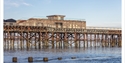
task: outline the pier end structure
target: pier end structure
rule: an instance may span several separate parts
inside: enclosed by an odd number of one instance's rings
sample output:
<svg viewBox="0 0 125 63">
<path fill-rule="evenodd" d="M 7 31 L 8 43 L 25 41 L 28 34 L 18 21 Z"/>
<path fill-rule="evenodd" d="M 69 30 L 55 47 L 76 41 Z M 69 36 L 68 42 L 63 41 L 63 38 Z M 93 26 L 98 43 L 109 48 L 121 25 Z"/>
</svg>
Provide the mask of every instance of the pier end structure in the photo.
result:
<svg viewBox="0 0 125 63">
<path fill-rule="evenodd" d="M 82 29 L 86 29 L 86 21 L 84 20 L 66 20 L 64 19 L 65 15 L 50 15 L 45 17 L 48 17 L 46 18 L 30 18 L 27 20 L 17 20 L 17 25 L 30 26 L 43 26 L 57 28 L 75 28 Z"/>
</svg>

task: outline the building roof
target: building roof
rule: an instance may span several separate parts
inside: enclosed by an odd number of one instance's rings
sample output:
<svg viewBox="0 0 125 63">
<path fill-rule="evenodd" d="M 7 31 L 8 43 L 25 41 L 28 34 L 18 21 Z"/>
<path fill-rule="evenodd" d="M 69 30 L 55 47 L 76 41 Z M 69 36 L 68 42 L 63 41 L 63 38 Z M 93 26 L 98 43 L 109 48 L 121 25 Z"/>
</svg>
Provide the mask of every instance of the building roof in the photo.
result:
<svg viewBox="0 0 125 63">
<path fill-rule="evenodd" d="M 16 22 L 16 20 L 12 19 L 6 19 L 8 20 L 4 20 L 4 22 Z"/>
<path fill-rule="evenodd" d="M 45 16 L 48 17 L 65 17 L 65 15 L 47 15 L 49 16 Z"/>
</svg>

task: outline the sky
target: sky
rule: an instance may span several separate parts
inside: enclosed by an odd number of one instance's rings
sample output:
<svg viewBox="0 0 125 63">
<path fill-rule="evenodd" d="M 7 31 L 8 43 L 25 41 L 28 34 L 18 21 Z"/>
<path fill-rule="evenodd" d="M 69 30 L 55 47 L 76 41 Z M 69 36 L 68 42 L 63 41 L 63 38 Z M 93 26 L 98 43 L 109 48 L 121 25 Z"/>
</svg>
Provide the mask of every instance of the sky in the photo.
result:
<svg viewBox="0 0 125 63">
<path fill-rule="evenodd" d="M 81 19 L 86 21 L 86 25 L 88 26 L 92 26 L 107 27 L 121 27 L 121 0 L 4 0 L 4 19 L 8 19 L 12 18 L 17 20 L 20 19 L 38 18 L 44 18 L 48 15 L 64 15 L 66 16 L 65 19 L 76 20 L 81 20 Z"/>
</svg>

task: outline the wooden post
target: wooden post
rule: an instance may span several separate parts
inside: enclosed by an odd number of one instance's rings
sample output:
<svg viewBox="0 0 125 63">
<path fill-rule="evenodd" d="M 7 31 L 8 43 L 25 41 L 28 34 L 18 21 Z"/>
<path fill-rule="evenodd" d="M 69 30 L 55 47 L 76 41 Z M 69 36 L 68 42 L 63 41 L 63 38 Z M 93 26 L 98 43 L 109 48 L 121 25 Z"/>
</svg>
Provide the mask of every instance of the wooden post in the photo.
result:
<svg viewBox="0 0 125 63">
<path fill-rule="evenodd" d="M 58 33 L 56 33 L 56 49 L 58 46 Z"/>
<path fill-rule="evenodd" d="M 9 43 L 10 45 L 10 34 L 8 30 L 8 50 L 10 48 Z"/>
<path fill-rule="evenodd" d="M 27 49 L 29 49 L 29 30 L 27 33 L 27 39 L 26 43 L 27 45 Z"/>
<path fill-rule="evenodd" d="M 92 41 L 92 34 L 90 34 L 90 41 Z"/>
<path fill-rule="evenodd" d="M 84 49 L 85 47 L 86 35 L 87 34 L 83 33 L 84 35 L 84 43 L 83 41 L 84 45 Z"/>
<path fill-rule="evenodd" d="M 13 57 L 12 60 L 12 62 L 17 62 L 17 57 Z"/>
<path fill-rule="evenodd" d="M 112 47 L 116 46 L 114 44 L 114 35 L 111 35 L 111 41 L 110 46 Z"/>
<path fill-rule="evenodd" d="M 32 32 L 30 32 L 30 38 L 29 39 L 31 44 L 31 48 L 33 48 L 33 47 L 32 43 L 33 45 L 32 38 Z M 22 41 L 21 40 L 21 42 L 22 42 Z"/>
<path fill-rule="evenodd" d="M 4 32 L 4 49 L 6 49 L 6 32 Z"/>
<path fill-rule="evenodd" d="M 52 32 L 52 48 L 54 48 L 54 32 Z"/>
<path fill-rule="evenodd" d="M 94 40 L 96 43 L 96 32 L 94 35 Z"/>
<path fill-rule="evenodd" d="M 99 32 L 97 35 L 97 41 L 99 41 Z"/>
<path fill-rule="evenodd" d="M 33 62 L 33 57 L 28 57 L 28 62 Z"/>
<path fill-rule="evenodd" d="M 41 49 L 41 30 L 39 33 L 39 49 Z"/>
<path fill-rule="evenodd" d="M 22 33 L 21 31 L 20 38 L 20 47 L 22 50 L 22 38 L 21 35 L 22 37 Z"/>
<path fill-rule="evenodd" d="M 115 35 L 113 35 L 113 48 L 115 45 Z"/>
<path fill-rule="evenodd" d="M 65 34 L 64 39 L 65 39 L 64 43 L 64 47 L 67 47 L 67 44 L 65 43 L 68 43 L 67 37 L 67 33 L 65 31 Z"/>
<path fill-rule="evenodd" d="M 95 46 L 97 46 L 96 43 L 96 34 L 94 34 L 94 36 Z"/>
<path fill-rule="evenodd" d="M 49 61 L 48 60 L 48 57 L 44 57 L 43 60 L 45 62 Z"/>
<path fill-rule="evenodd" d="M 14 31 L 13 42 L 13 50 L 15 47 L 14 48 L 15 41 L 15 33 Z"/>
<path fill-rule="evenodd" d="M 92 34 L 88 34 L 90 35 L 90 40 L 89 43 L 90 41 L 90 46 L 92 46 Z"/>
<path fill-rule="evenodd" d="M 119 33 L 118 38 L 118 47 L 121 47 L 122 46 L 121 35 Z"/>
<path fill-rule="evenodd" d="M 88 48 L 88 33 L 86 34 L 87 44 L 86 42 Z"/>
<path fill-rule="evenodd" d="M 108 36 L 109 35 L 105 34 L 105 45 L 107 48 L 108 44 L 108 39 L 107 41 Z"/>
<path fill-rule="evenodd" d="M 46 38 L 45 43 L 45 47 L 48 47 L 48 34 L 46 30 L 45 34 Z"/>
<path fill-rule="evenodd" d="M 102 46 L 105 47 L 104 36 L 103 32 L 102 34 L 102 37 L 100 38 L 102 43 Z"/>
<path fill-rule="evenodd" d="M 62 39 L 63 41 L 62 33 L 60 33 L 60 46 L 62 49 Z"/>
<path fill-rule="evenodd" d="M 75 31 L 74 35 L 75 33 L 75 42 L 74 40 L 75 44 L 75 48 L 79 47 L 78 46 L 77 41 L 77 33 Z"/>
<path fill-rule="evenodd" d="M 60 34 L 61 36 L 61 32 L 58 37 L 59 41 L 59 49 L 61 46 L 61 39 L 60 41 L 61 37 Z"/>
<path fill-rule="evenodd" d="M 34 44 L 36 50 L 37 48 L 36 42 L 37 44 L 36 38 L 37 40 L 36 36 L 36 32 L 34 32 L 35 34 L 35 46 Z"/>
<path fill-rule="evenodd" d="M 80 36 L 80 32 L 79 35 L 79 49 L 80 47 L 80 39 L 81 41 Z"/>
<path fill-rule="evenodd" d="M 10 34 L 10 48 L 11 50 L 13 46 L 11 45 L 13 45 L 12 40 L 13 39 L 12 36 L 12 31 Z"/>
<path fill-rule="evenodd" d="M 24 48 L 24 33 L 22 31 L 22 48 Z"/>
</svg>

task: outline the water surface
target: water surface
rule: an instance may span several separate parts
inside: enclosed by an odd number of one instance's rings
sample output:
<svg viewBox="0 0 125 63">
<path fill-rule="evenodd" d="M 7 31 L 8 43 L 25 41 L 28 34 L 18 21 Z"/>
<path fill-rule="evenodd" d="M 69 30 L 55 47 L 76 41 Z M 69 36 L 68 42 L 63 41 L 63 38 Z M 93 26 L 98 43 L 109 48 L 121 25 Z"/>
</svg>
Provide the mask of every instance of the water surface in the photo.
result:
<svg viewBox="0 0 125 63">
<path fill-rule="evenodd" d="M 44 49 L 32 49 L 28 50 L 24 49 L 22 50 L 18 49 L 12 50 L 4 50 L 4 63 L 13 63 L 12 61 L 12 57 L 17 57 L 18 59 L 18 63 L 28 63 L 28 62 L 27 58 L 31 56 L 32 58 L 33 56 L 33 60 L 34 62 L 32 63 L 44 63 L 43 60 L 42 62 L 43 57 L 48 57 L 49 61 L 45 63 L 120 63 L 121 63 L 121 48 L 119 47 L 82 47 L 80 48 L 68 48 L 58 49 L 60 48 L 54 49 L 50 48 Z M 62 57 L 62 60 L 59 60 L 56 58 L 61 57 Z M 76 59 L 71 59 L 71 57 L 76 57 Z"/>
</svg>

